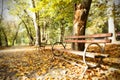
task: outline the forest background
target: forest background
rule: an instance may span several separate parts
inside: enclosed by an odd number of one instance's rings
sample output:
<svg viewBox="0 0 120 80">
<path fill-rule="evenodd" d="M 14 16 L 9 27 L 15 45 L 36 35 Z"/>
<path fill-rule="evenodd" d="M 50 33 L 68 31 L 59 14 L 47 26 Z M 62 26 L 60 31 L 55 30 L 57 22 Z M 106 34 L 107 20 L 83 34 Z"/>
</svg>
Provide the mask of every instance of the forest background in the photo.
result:
<svg viewBox="0 0 120 80">
<path fill-rule="evenodd" d="M 67 35 L 72 35 L 73 26 L 74 12 L 74 4 L 77 3 L 78 3 L 83 0 L 76 0 L 0 0 L 0 42 L 0 46 L 5 46 L 24 45 L 39 45 L 43 42 L 46 42 L 47 44 L 51 44 L 55 42 L 56 41 L 62 41 L 63 37 Z M 116 40 L 119 40 L 119 37 L 117 37 L 117 33 L 118 35 L 120 31 L 120 6 L 119 7 L 120 1 L 118 0 L 92 0 L 92 3 L 90 9 L 86 27 L 86 35 L 89 34 L 104 33 L 108 33 L 110 28 L 108 25 L 109 23 L 109 14 L 113 19 L 114 25 L 112 29 L 114 29 L 115 33 Z M 37 41 L 41 43 L 38 43 L 36 42 L 37 36 L 35 35 L 40 34 L 40 40 Z M 111 2 L 111 5 L 109 6 L 108 2 Z M 37 29 L 36 27 L 37 25 Z"/>
</svg>

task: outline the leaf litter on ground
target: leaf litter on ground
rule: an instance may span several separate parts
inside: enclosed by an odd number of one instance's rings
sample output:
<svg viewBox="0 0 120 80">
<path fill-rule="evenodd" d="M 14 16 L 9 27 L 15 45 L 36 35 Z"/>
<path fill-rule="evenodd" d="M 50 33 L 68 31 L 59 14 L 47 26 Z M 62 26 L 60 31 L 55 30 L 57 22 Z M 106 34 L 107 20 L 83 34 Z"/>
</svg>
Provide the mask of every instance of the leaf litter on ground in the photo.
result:
<svg viewBox="0 0 120 80">
<path fill-rule="evenodd" d="M 83 67 L 73 65 L 60 58 L 55 58 L 51 50 L 52 49 L 37 49 L 34 47 L 28 47 L 24 50 L 11 52 L 7 51 L 8 52 L 0 52 L 0 80 L 81 80 L 80 77 L 83 70 Z M 104 59 L 104 64 L 102 64 L 102 67 L 98 67 L 93 69 L 88 69 L 85 74 L 82 80 L 119 80 L 120 78 L 120 61 L 119 63 L 120 55 L 120 45 L 118 45 L 112 44 L 114 45 L 110 45 L 106 46 L 105 51 L 105 53 L 109 53 L 110 54 L 110 58 L 108 58 Z M 71 56 L 69 57 L 73 57 L 79 60 L 80 58 L 77 56 L 76 56 L 69 54 L 65 54 L 63 55 L 68 55 L 65 57 Z M 95 50 L 96 51 L 100 51 L 94 47 L 90 47 L 89 51 L 91 51 Z M 28 48 L 30 48 L 29 49 L 28 51 L 27 48 Z M 59 54 L 60 52 L 56 53 Z M 31 49 L 33 49 L 34 50 L 30 50 Z M 15 49 L 17 48 L 16 46 Z M 75 60 L 70 60 L 73 61 Z M 24 46 L 23 48 L 25 48 Z M 9 48 L 7 49 L 9 50 Z"/>
</svg>

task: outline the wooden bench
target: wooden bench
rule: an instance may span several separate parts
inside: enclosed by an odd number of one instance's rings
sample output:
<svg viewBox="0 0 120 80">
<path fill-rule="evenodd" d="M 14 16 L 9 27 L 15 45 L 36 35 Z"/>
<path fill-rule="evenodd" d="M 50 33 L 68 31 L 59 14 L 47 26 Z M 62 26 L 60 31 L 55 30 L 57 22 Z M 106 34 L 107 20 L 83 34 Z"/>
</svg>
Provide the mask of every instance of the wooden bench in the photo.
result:
<svg viewBox="0 0 120 80">
<path fill-rule="evenodd" d="M 109 57 L 109 54 L 104 54 L 105 48 L 105 44 L 107 43 L 111 43 L 111 39 L 110 41 L 109 37 L 112 37 L 112 33 L 104 33 L 102 34 L 96 34 L 92 35 L 80 36 L 69 36 L 65 37 L 65 38 L 64 42 L 67 43 L 87 43 L 87 45 L 84 50 L 85 51 L 81 51 L 69 50 L 66 49 L 66 45 L 62 42 L 57 42 L 53 44 L 52 49 L 53 54 L 55 55 L 57 54 L 53 52 L 56 50 L 59 51 L 63 53 L 65 52 L 73 54 L 80 56 L 84 57 L 83 58 L 83 62 L 86 66 L 85 65 L 85 70 L 83 71 L 83 75 L 85 73 L 88 67 L 90 67 L 86 61 L 86 57 L 96 59 L 94 58 L 99 58 L 100 60 L 96 66 L 93 67 L 100 66 L 101 63 L 103 58 Z M 87 52 L 87 49 L 92 45 L 97 45 L 100 49 L 101 52 L 99 53 L 91 52 Z M 64 49 L 56 49 L 55 46 L 57 44 L 61 44 L 62 45 Z M 104 46 L 99 45 L 102 43 L 104 43 Z"/>
</svg>

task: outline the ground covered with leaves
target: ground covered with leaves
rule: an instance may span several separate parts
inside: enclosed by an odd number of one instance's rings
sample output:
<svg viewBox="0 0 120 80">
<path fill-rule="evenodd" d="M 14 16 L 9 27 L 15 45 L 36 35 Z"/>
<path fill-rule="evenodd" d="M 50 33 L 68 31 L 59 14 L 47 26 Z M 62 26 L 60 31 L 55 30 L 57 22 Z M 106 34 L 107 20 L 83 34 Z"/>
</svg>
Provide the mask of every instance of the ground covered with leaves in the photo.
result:
<svg viewBox="0 0 120 80">
<path fill-rule="evenodd" d="M 27 47 L 19 47 L 1 48 L 0 53 L 0 80 L 119 80 L 120 78 L 120 45 L 117 45 L 113 44 L 111 45 L 107 45 L 105 48 L 105 53 L 110 54 L 110 56 L 111 57 L 103 59 L 104 63 L 102 63 L 101 67 L 92 68 L 88 69 L 83 77 L 81 77 L 82 72 L 84 69 L 85 68 L 79 65 L 84 65 L 83 66 L 85 65 L 81 63 L 78 63 L 78 65 L 75 65 L 68 62 L 64 59 L 57 57 L 54 56 L 50 48 L 36 48 L 31 46 Z M 89 51 L 94 51 L 98 52 L 100 50 L 95 47 L 91 47 L 90 49 L 89 47 Z M 73 55 L 69 54 L 68 53 L 66 57 L 73 57 L 76 59 L 81 59 L 80 57 Z M 75 61 L 71 59 L 70 61 L 74 61 L 73 62 Z M 60 53 L 59 51 L 58 54 Z"/>
</svg>

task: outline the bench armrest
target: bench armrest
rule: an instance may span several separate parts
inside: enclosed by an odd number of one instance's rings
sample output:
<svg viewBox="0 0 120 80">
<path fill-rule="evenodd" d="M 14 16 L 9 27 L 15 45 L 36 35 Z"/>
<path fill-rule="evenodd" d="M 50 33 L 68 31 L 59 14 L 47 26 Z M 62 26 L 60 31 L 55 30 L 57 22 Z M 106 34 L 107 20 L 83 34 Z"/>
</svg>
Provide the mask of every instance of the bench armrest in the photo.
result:
<svg viewBox="0 0 120 80">
<path fill-rule="evenodd" d="M 64 42 L 55 42 L 52 46 L 52 52 L 53 50 L 55 45 L 57 44 L 61 44 L 64 49 L 66 48 L 66 43 Z M 64 43 L 65 43 L 65 44 L 64 45 Z"/>
</svg>

